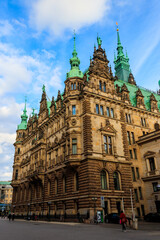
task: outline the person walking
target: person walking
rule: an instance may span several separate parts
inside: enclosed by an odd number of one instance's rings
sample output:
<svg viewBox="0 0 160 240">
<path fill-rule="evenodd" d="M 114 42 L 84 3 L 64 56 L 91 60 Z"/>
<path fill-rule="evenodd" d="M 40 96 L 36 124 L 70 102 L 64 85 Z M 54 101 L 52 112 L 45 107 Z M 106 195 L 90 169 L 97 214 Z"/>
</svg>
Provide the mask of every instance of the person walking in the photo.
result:
<svg viewBox="0 0 160 240">
<path fill-rule="evenodd" d="M 124 211 L 121 211 L 120 218 L 120 222 L 122 226 L 122 231 L 125 232 L 126 232 L 126 221 L 127 223 L 126 215 L 122 212 Z"/>
<path fill-rule="evenodd" d="M 11 219 L 11 213 L 9 213 L 8 218 L 10 222 Z"/>
</svg>

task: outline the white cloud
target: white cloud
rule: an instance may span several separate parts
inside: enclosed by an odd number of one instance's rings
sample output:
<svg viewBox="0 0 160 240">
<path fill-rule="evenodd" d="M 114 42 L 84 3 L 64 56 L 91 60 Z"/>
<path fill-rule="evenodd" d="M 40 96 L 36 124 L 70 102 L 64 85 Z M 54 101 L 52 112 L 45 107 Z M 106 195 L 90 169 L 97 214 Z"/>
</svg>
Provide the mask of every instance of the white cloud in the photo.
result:
<svg viewBox="0 0 160 240">
<path fill-rule="evenodd" d="M 59 67 L 55 67 L 55 69 L 53 70 L 51 79 L 49 83 L 50 85 L 51 86 L 57 89 L 62 89 L 62 85 L 61 74 L 61 68 Z"/>
<path fill-rule="evenodd" d="M 14 133 L 15 134 L 4 133 L 0 133 L 0 143 L 5 143 L 3 142 L 7 143 L 12 144 L 15 142 L 16 134 Z"/>
<path fill-rule="evenodd" d="M 43 49 L 41 53 L 33 52 L 33 56 L 26 55 L 21 49 L 16 49 L 9 45 L 1 42 L 0 45 L 0 97 L 8 93 L 20 93 L 33 92 L 34 87 L 30 87 L 33 85 L 39 86 L 39 90 L 43 83 L 51 81 L 49 81 L 53 74 L 52 72 L 57 71 L 57 67 L 53 67 L 52 61 L 55 56 L 53 51 L 49 52 L 47 50 Z M 62 87 L 62 84 L 60 87 L 60 82 L 57 77 L 57 88 Z M 3 106 L 3 112 L 8 111 Z M 55 86 L 56 89 L 56 85 Z"/>
<path fill-rule="evenodd" d="M 12 34 L 14 29 L 12 25 L 6 20 L 0 20 L 0 37 L 3 36 L 7 36 Z"/>
<path fill-rule="evenodd" d="M 102 20 L 106 13 L 110 8 L 111 1 L 109 0 L 72 0 L 63 0 L 59 1 L 55 0 L 37 0 L 32 2 L 31 8 L 30 19 L 31 25 L 35 27 L 39 31 L 48 30 L 52 33 L 58 36 L 62 34 L 66 30 L 71 30 L 76 29 L 76 31 L 85 26 L 93 24 Z"/>
</svg>

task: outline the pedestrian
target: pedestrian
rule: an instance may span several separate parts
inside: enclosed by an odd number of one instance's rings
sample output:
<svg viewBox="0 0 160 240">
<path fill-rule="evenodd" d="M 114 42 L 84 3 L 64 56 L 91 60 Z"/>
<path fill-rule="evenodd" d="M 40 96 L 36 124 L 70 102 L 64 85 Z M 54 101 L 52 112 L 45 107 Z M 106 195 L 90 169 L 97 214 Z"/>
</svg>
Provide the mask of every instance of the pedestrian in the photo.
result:
<svg viewBox="0 0 160 240">
<path fill-rule="evenodd" d="M 10 222 L 11 219 L 11 213 L 9 213 L 8 218 Z"/>
<path fill-rule="evenodd" d="M 12 217 L 12 221 L 14 221 L 15 216 L 13 212 Z"/>
<path fill-rule="evenodd" d="M 121 211 L 120 218 L 120 222 L 122 226 L 122 231 L 125 232 L 126 232 L 126 221 L 127 223 L 126 215 L 122 212 L 124 211 Z"/>
</svg>

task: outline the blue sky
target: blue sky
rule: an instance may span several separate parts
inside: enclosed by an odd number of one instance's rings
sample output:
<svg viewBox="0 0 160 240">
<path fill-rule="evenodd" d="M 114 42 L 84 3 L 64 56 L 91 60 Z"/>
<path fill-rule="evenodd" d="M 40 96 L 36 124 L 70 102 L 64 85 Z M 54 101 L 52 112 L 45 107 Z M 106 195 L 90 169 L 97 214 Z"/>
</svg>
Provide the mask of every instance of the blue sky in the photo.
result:
<svg viewBox="0 0 160 240">
<path fill-rule="evenodd" d="M 54 0 L 0 0 L 0 180 L 10 180 L 12 176 L 12 169 L 14 154 L 14 149 L 13 144 L 15 140 L 15 134 L 24 105 L 24 98 L 26 95 L 28 100 L 27 104 L 28 114 L 29 115 L 33 106 L 38 111 L 42 85 L 45 84 L 47 93 L 50 99 L 54 96 L 56 97 L 59 89 L 63 92 L 66 73 L 70 69 L 69 58 L 71 57 L 73 46 L 73 31 L 75 28 L 76 34 L 76 44 L 77 50 L 81 63 L 80 67 L 83 72 L 89 65 L 89 60 L 93 53 L 93 47 L 96 42 L 97 32 L 102 39 L 102 47 L 105 48 L 108 59 L 114 72 L 113 60 L 117 42 L 116 33 L 116 27 L 115 23 L 118 22 L 119 26 L 120 36 L 123 47 L 127 50 L 130 61 L 130 65 L 137 84 L 144 87 L 155 91 L 158 90 L 158 85 L 160 65 L 160 13 L 159 15 L 160 4 L 160 0 L 80 0 L 62 0 L 58 1 Z"/>
</svg>

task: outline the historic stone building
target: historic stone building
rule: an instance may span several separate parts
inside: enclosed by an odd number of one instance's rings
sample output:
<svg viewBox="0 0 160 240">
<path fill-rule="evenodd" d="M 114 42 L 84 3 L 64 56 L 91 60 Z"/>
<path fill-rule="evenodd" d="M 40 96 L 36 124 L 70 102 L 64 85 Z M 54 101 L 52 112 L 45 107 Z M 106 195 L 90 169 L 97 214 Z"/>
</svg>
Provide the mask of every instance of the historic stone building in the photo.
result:
<svg viewBox="0 0 160 240">
<path fill-rule="evenodd" d="M 47 100 L 46 92 L 44 85 L 38 115 L 33 113 L 27 122 L 26 107 L 26 103 L 20 126 L 18 125 L 16 141 L 14 145 L 15 149 L 12 184 L 13 188 L 13 207 L 15 214 L 21 215 L 34 214 L 56 218 L 63 216 L 67 218 L 76 218 L 77 213 L 87 218 L 92 218 L 97 210 L 101 210 L 105 213 L 114 213 L 124 209 L 126 214 L 131 216 L 131 197 L 132 195 L 136 215 L 142 216 L 145 214 L 144 187 L 144 183 L 142 179 L 143 167 L 141 157 L 137 143 L 138 137 L 149 132 L 154 130 L 154 124 L 159 121 L 160 97 L 159 95 L 143 88 L 137 86 L 134 77 L 130 70 L 129 60 L 128 56 L 123 54 L 123 48 L 121 44 L 118 29 L 117 32 L 117 55 L 114 60 L 115 66 L 115 77 L 114 77 L 105 52 L 102 48 L 102 40 L 97 36 L 98 48 L 94 47 L 93 57 L 90 61 L 90 67 L 83 73 L 79 70 L 80 61 L 77 55 L 74 36 L 74 44 L 73 57 L 70 59 L 71 69 L 67 74 L 65 82 L 65 88 L 62 95 L 59 90 L 56 100 L 53 97 L 51 102 Z M 103 202 L 101 197 L 105 197 Z"/>
<path fill-rule="evenodd" d="M 143 171 L 141 176 L 144 183 L 144 189 L 145 195 L 144 197 L 145 201 L 145 205 L 147 213 L 152 212 L 156 212 L 160 213 L 160 146 L 160 134 L 159 125 L 155 123 L 155 127 L 157 130 L 140 137 L 139 138 L 138 142 L 137 142 L 140 148 L 142 163 L 142 167 Z"/>
</svg>

